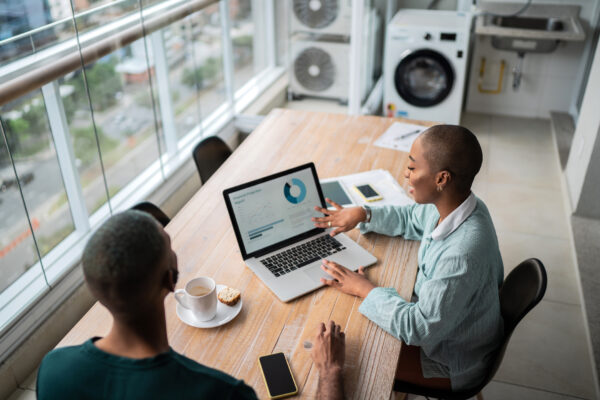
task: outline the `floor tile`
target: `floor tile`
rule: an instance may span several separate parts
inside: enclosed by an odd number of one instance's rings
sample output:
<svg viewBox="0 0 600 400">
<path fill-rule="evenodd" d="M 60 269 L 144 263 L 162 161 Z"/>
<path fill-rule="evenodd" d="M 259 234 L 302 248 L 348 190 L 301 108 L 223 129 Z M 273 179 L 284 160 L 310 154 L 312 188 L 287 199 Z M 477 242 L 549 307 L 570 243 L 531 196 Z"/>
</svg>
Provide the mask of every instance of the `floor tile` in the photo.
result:
<svg viewBox="0 0 600 400">
<path fill-rule="evenodd" d="M 489 146 L 491 127 L 491 122 L 492 118 L 490 115 L 475 113 L 464 113 L 461 118 L 461 125 L 467 128 L 473 132 L 477 137 L 479 142 L 483 149 L 487 149 Z"/>
<path fill-rule="evenodd" d="M 490 139 L 490 144 L 491 148 L 498 146 L 508 146 L 522 149 L 525 148 L 532 152 L 542 151 L 543 152 L 550 152 L 554 149 L 554 145 L 549 120 L 502 116 L 492 116 Z"/>
<path fill-rule="evenodd" d="M 503 184 L 488 182 L 486 203 L 490 211 L 497 230 L 513 231 L 551 237 L 569 238 L 568 226 L 560 190 L 537 188 L 514 184 Z"/>
<path fill-rule="evenodd" d="M 540 259 L 546 268 L 548 277 L 548 285 L 544 300 L 556 301 L 574 304 L 581 304 L 581 297 L 579 285 L 577 281 L 574 260 L 569 239 L 553 238 L 507 231 L 497 232 L 506 275 L 521 262 L 528 258 L 534 257 Z"/>
<path fill-rule="evenodd" d="M 491 146 L 489 153 L 489 166 L 487 172 L 487 179 L 493 183 L 515 184 L 533 187 L 547 188 L 560 190 L 561 186 L 561 181 L 558 174 L 560 169 L 556 154 L 553 148 L 549 151 L 532 151 L 523 145 L 523 148 L 497 146 Z"/>
<path fill-rule="evenodd" d="M 496 381 L 491 381 L 482 392 L 484 400 L 553 400 L 575 400 L 582 399 L 579 397 L 574 397 L 541 390 L 532 389 L 527 387 L 514 385 Z"/>
<path fill-rule="evenodd" d="M 520 322 L 512 336 L 503 361 L 494 380 L 567 395 L 589 399 L 595 396 L 594 382 L 592 374 L 590 352 L 586 336 L 582 312 L 580 306 L 543 301 Z"/>
<path fill-rule="evenodd" d="M 462 114 L 460 124 L 469 129 L 479 137 L 479 135 L 488 135 L 491 130 L 491 126 L 492 116 L 487 114 L 478 113 L 472 112 L 466 112 Z"/>
</svg>

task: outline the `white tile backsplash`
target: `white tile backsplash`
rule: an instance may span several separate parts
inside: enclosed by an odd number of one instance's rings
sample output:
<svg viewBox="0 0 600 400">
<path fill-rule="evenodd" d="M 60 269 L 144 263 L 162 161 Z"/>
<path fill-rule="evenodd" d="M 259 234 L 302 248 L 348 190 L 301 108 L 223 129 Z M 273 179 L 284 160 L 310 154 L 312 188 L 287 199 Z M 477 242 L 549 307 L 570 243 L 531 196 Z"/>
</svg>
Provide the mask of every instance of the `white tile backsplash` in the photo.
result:
<svg viewBox="0 0 600 400">
<path fill-rule="evenodd" d="M 549 118 L 550 111 L 559 111 L 568 112 L 579 88 L 574 83 L 579 72 L 579 66 L 582 61 L 584 46 L 584 42 L 576 42 L 560 43 L 555 52 L 544 54 L 526 53 L 523 60 L 521 84 L 517 91 L 513 90 L 512 85 L 513 81 L 512 70 L 518 63 L 518 57 L 516 52 L 504 51 L 493 48 L 489 37 L 475 36 L 469 82 L 467 88 L 466 110 L 475 112 L 506 115 L 545 118 Z M 498 94 L 481 93 L 478 89 L 481 61 L 482 57 L 486 59 L 486 70 L 483 80 L 485 88 L 489 89 L 494 88 L 497 81 L 500 62 L 504 59 L 505 67 L 503 77 L 502 92 Z"/>
<path fill-rule="evenodd" d="M 542 91 L 542 95 L 540 99 L 538 114 L 547 111 L 561 111 L 568 110 L 570 106 L 572 98 L 576 93 L 578 89 L 575 83 L 576 81 L 574 77 L 549 76 L 545 79 L 546 85 Z"/>
<path fill-rule="evenodd" d="M 560 42 L 557 49 L 547 57 L 547 66 L 545 72 L 546 76 L 561 77 L 572 77 L 574 80 L 578 71 L 578 67 L 583 53 L 585 42 Z"/>
</svg>

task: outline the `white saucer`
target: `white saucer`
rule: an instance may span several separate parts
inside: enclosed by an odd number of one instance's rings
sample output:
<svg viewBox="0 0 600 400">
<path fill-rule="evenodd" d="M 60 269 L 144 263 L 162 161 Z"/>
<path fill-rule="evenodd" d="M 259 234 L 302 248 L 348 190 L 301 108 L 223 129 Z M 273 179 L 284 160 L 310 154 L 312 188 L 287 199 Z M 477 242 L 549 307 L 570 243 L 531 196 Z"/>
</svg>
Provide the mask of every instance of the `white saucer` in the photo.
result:
<svg viewBox="0 0 600 400">
<path fill-rule="evenodd" d="M 238 315 L 242 307 L 242 300 L 241 298 L 235 306 L 228 306 L 217 300 L 217 309 L 215 317 L 207 321 L 199 321 L 190 310 L 183 307 L 178 303 L 176 303 L 176 313 L 182 322 L 194 327 L 201 328 L 211 328 L 220 326 L 226 324 Z M 217 294 L 223 289 L 228 286 L 222 285 L 217 285 L 216 290 Z"/>
</svg>

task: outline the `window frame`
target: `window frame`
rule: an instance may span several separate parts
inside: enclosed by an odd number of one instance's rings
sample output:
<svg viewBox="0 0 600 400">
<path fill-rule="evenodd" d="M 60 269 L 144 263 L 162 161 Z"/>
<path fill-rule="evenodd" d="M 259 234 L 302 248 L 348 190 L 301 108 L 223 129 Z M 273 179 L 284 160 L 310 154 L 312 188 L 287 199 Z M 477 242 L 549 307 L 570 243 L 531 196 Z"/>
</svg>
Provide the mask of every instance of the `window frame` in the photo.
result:
<svg viewBox="0 0 600 400">
<path fill-rule="evenodd" d="M 86 208 L 63 105 L 59 91 L 58 78 L 41 87 L 50 127 L 74 225 L 74 231 L 65 238 L 3 291 L 0 295 L 0 364 L 4 361 L 47 317 L 83 283 L 82 270 L 78 268 L 85 244 L 95 229 L 113 213 L 125 210 L 148 196 L 170 179 L 191 160 L 192 150 L 199 141 L 208 136 L 216 135 L 232 123 L 236 115 L 241 112 L 285 73 L 285 68 L 276 65 L 276 58 L 274 0 L 259 0 L 267 6 L 252 10 L 262 12 L 268 23 L 260 26 L 267 38 L 267 66 L 234 92 L 233 87 L 233 49 L 229 28 L 229 0 L 220 0 L 219 5 L 222 34 L 224 77 L 226 96 L 225 102 L 209 115 L 201 116 L 201 122 L 178 140 L 174 126 L 174 114 L 169 93 L 168 66 L 164 44 L 164 27 L 142 37 L 153 51 L 156 70 L 152 78 L 157 99 L 155 103 L 156 111 L 161 117 L 166 148 L 158 158 L 96 211 L 89 215 Z M 131 23 L 132 16 L 140 24 L 139 12 L 123 16 L 120 26 Z M 175 3 L 180 4 L 182 0 L 168 0 L 152 7 L 163 8 Z M 41 277 L 45 272 L 48 278 L 49 286 Z M 7 75 L 15 80 L 18 76 L 11 73 Z M 96 28 L 82 35 L 93 34 Z M 64 42 L 55 44 L 64 48 Z M 71 51 L 78 51 L 76 47 L 71 46 Z M 22 59 L 14 62 L 21 64 Z"/>
</svg>

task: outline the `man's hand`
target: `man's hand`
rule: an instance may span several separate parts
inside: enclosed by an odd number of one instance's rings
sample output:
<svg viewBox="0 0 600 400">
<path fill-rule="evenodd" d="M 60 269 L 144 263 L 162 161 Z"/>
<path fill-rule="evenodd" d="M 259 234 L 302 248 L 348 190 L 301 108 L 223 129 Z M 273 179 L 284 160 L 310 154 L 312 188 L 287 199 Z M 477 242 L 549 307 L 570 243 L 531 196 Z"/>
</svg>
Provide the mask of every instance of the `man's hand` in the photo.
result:
<svg viewBox="0 0 600 400">
<path fill-rule="evenodd" d="M 325 201 L 336 208 L 333 210 L 329 210 L 325 208 L 315 207 L 315 210 L 327 215 L 325 217 L 311 218 L 314 223 L 315 227 L 324 228 L 337 227 L 331 232 L 331 236 L 335 236 L 336 234 L 348 231 L 356 227 L 358 223 L 366 221 L 366 211 L 361 207 L 344 208 L 327 197 Z"/>
<path fill-rule="evenodd" d="M 323 260 L 322 269 L 335 279 L 329 280 L 321 278 L 321 282 L 326 285 L 334 287 L 345 293 L 363 298 L 365 298 L 369 293 L 376 286 L 366 278 L 364 271 L 364 267 L 359 267 L 358 272 L 354 272 L 334 262 L 326 260 Z"/>
<path fill-rule="evenodd" d="M 313 349 L 311 354 L 313 361 L 319 372 L 318 399 L 327 399 L 336 400 L 344 398 L 343 389 L 343 376 L 342 372 L 345 358 L 345 334 L 341 331 L 341 327 L 332 321 L 327 324 L 319 323 L 314 341 Z"/>
<path fill-rule="evenodd" d="M 314 341 L 313 349 L 311 355 L 316 366 L 321 374 L 336 371 L 341 373 L 345 358 L 345 335 L 341 330 L 341 326 L 334 323 L 334 321 L 329 321 L 327 326 L 323 323 L 319 323 Z"/>
</svg>

